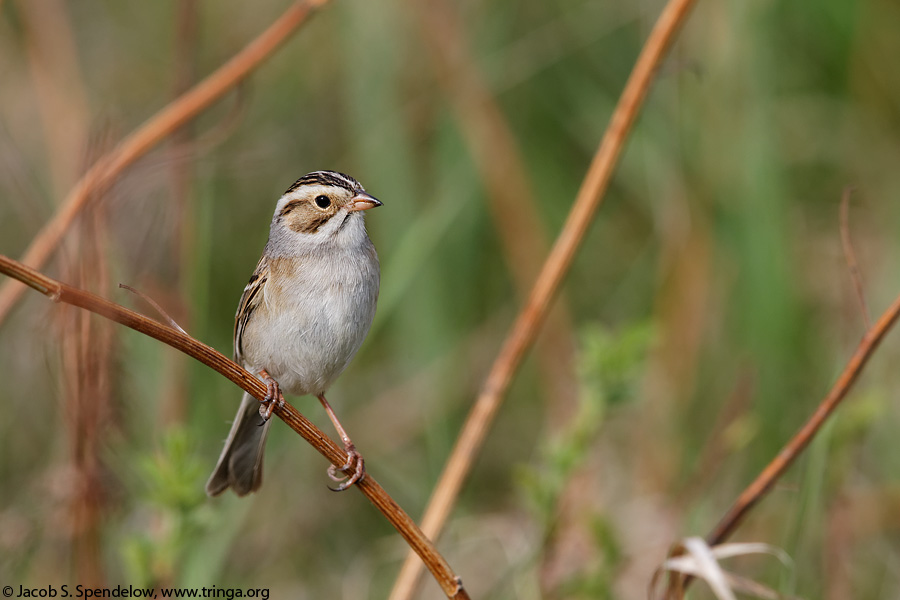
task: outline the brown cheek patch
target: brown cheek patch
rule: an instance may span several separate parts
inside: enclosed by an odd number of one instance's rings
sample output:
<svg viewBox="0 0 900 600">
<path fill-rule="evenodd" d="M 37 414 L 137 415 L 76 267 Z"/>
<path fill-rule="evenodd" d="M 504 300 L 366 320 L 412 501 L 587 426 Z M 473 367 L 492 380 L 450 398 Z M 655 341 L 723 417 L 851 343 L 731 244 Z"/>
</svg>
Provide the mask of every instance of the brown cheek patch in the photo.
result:
<svg viewBox="0 0 900 600">
<path fill-rule="evenodd" d="M 303 201 L 298 200 L 294 200 L 287 203 L 282 209 L 278 215 L 283 217 L 283 216 L 290 212 L 299 206 Z"/>
<path fill-rule="evenodd" d="M 314 233 L 329 220 L 331 215 L 327 214 L 308 214 L 303 216 L 297 215 L 296 218 L 290 219 L 289 228 L 294 231 L 300 233 Z"/>
</svg>

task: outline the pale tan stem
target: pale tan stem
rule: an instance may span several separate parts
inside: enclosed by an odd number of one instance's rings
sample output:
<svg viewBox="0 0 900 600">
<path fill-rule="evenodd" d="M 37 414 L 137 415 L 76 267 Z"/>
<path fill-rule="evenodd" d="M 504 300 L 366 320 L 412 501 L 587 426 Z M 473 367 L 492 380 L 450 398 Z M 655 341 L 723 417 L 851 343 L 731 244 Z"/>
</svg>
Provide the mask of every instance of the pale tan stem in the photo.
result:
<svg viewBox="0 0 900 600">
<path fill-rule="evenodd" d="M 646 42 L 624 89 L 562 230 L 541 270 L 525 305 L 515 321 L 464 425 L 426 509 L 422 524 L 423 531 L 433 539 L 440 534 L 474 461 L 478 454 L 512 379 L 545 320 L 550 304 L 562 281 L 602 199 L 627 138 L 662 58 L 696 0 L 669 0 Z M 421 564 L 414 555 L 408 554 L 391 594 L 391 600 L 409 600 L 413 595 L 421 570 Z"/>
</svg>

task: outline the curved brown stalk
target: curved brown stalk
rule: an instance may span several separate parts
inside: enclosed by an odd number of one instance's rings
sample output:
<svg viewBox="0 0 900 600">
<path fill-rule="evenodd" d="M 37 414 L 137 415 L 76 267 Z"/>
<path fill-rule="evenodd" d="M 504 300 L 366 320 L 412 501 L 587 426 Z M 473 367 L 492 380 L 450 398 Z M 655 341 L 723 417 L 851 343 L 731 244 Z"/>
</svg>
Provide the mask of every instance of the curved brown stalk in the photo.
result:
<svg viewBox="0 0 900 600">
<path fill-rule="evenodd" d="M 741 494 L 726 514 L 707 537 L 707 542 L 711 546 L 721 543 L 737 528 L 749 511 L 771 488 L 776 481 L 791 465 L 797 457 L 809 444 L 814 436 L 845 397 L 865 365 L 884 337 L 900 316 L 900 295 L 881 316 L 874 326 L 866 332 L 848 363 L 832 388 L 808 420 L 758 476 Z"/>
<path fill-rule="evenodd" d="M 195 117 L 245 78 L 263 62 L 305 22 L 312 12 L 330 0 L 298 0 L 263 32 L 223 65 L 184 94 L 165 107 L 119 143 L 113 150 L 98 160 L 73 187 L 53 217 L 32 240 L 21 261 L 38 269 L 42 267 L 54 252 L 75 218 L 90 198 L 110 185 L 123 171 L 167 136 Z M 0 289 L 0 325 L 26 288 L 16 282 L 8 281 Z"/>
<path fill-rule="evenodd" d="M 810 443 L 816 434 L 846 396 L 867 362 L 885 336 L 900 317 L 900 295 L 881 316 L 874 326 L 866 332 L 846 366 L 832 388 L 807 421 L 747 488 L 740 495 L 715 527 L 706 537 L 707 544 L 712 547 L 722 543 L 738 528 L 749 512 L 771 489 L 777 481 Z M 690 576 L 682 577 L 672 576 L 665 598 L 681 598 L 694 579 Z"/>
<path fill-rule="evenodd" d="M 0 255 L 0 272 L 14 278 L 54 300 L 82 308 L 158 340 L 190 356 L 215 370 L 261 401 L 266 395 L 266 386 L 244 369 L 214 349 L 184 333 L 93 294 L 57 281 L 13 259 Z M 448 598 L 462 600 L 469 599 L 460 579 L 454 574 L 445 560 L 414 522 L 369 474 L 354 486 L 382 513 L 426 564 Z M 346 453 L 290 404 L 285 402 L 283 407 L 275 409 L 274 413 L 333 464 L 340 467 L 346 463 Z"/>
<path fill-rule="evenodd" d="M 841 374 L 829 392 L 806 422 L 749 486 L 742 492 L 719 522 L 706 538 L 707 543 L 711 546 L 723 543 L 741 524 L 749 512 L 768 492 L 811 442 L 813 438 L 844 399 L 869 359 L 900 316 L 900 295 L 873 326 L 869 325 L 868 311 L 862 284 L 849 233 L 848 206 L 852 188 L 846 187 L 843 193 L 840 212 L 840 224 L 842 244 L 859 304 L 867 330 Z M 692 577 L 685 577 L 680 584 L 682 589 L 686 589 L 692 582 Z"/>
<path fill-rule="evenodd" d="M 422 530 L 434 540 L 442 529 L 484 440 L 513 377 L 547 316 L 550 304 L 562 281 L 601 201 L 628 135 L 662 58 L 696 0 L 669 0 L 644 46 L 617 105 L 562 230 L 545 262 L 524 306 L 513 325 L 470 412 L 428 504 L 422 523 Z M 414 556 L 408 554 L 390 596 L 392 600 L 408 600 L 413 594 L 422 567 Z"/>
</svg>

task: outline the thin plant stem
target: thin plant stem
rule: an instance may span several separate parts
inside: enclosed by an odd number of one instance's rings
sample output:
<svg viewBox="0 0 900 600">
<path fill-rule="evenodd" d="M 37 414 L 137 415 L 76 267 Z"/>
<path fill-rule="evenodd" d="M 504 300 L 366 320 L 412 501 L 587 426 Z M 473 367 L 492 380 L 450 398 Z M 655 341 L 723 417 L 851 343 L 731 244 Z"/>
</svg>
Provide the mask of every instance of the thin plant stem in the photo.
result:
<svg viewBox="0 0 900 600">
<path fill-rule="evenodd" d="M 111 151 L 96 162 L 71 189 L 55 214 L 34 238 L 20 261 L 38 269 L 42 268 L 58 247 L 64 235 L 89 199 L 110 186 L 123 171 L 169 135 L 196 116 L 244 79 L 258 67 L 305 22 L 315 10 L 326 4 L 329 0 L 298 0 L 264 31 L 223 65 L 180 97 L 171 102 L 123 140 Z M 24 292 L 24 287 L 12 280 L 0 287 L 0 325 Z"/>
<path fill-rule="evenodd" d="M 696 0 L 669 0 L 646 42 L 624 89 L 562 230 L 542 268 L 525 304 L 515 321 L 470 412 L 426 508 L 421 527 L 431 539 L 436 539 L 442 530 L 484 441 L 513 378 L 546 318 L 549 308 L 601 202 L 627 138 L 662 58 Z M 414 555 L 408 554 L 390 596 L 391 600 L 409 600 L 414 592 L 422 567 Z"/>
<path fill-rule="evenodd" d="M 188 355 L 215 370 L 261 401 L 266 397 L 266 386 L 250 373 L 211 347 L 182 332 L 93 294 L 58 281 L 6 256 L 0 255 L 0 272 L 14 278 L 57 302 L 63 302 L 86 310 L 128 327 L 164 343 Z M 468 600 L 469 596 L 447 562 L 406 513 L 385 491 L 371 475 L 367 474 L 355 487 L 382 513 L 426 564 L 448 598 L 456 600 Z M 294 407 L 285 401 L 283 406 L 275 408 L 274 413 L 338 468 L 348 460 L 346 453 Z"/>
<path fill-rule="evenodd" d="M 900 295 L 865 334 L 834 385 L 807 421 L 747 488 L 743 491 L 714 528 L 705 538 L 710 547 L 723 543 L 739 526 L 753 507 L 769 492 L 778 480 L 803 451 L 846 396 L 864 367 L 887 333 L 894 325 L 900 316 Z M 684 589 L 688 586 L 693 578 L 687 577 L 684 582 Z"/>
<path fill-rule="evenodd" d="M 140 297 L 159 313 L 168 324 L 172 328 L 186 334 L 186 330 L 179 325 L 158 303 L 149 296 L 137 289 L 119 282 L 118 287 L 126 290 Z"/>
<path fill-rule="evenodd" d="M 737 529 L 749 512 L 766 494 L 809 444 L 814 437 L 845 397 L 865 365 L 884 337 L 900 317 L 900 295 L 882 315 L 872 328 L 871 326 L 863 288 L 849 232 L 848 210 L 852 187 L 847 187 L 843 191 L 840 212 L 840 226 L 843 249 L 866 327 L 866 332 L 848 363 L 832 388 L 807 421 L 757 477 L 740 495 L 707 537 L 707 543 L 711 546 L 722 543 Z M 692 581 L 692 577 L 684 577 L 683 589 L 687 589 Z"/>
</svg>

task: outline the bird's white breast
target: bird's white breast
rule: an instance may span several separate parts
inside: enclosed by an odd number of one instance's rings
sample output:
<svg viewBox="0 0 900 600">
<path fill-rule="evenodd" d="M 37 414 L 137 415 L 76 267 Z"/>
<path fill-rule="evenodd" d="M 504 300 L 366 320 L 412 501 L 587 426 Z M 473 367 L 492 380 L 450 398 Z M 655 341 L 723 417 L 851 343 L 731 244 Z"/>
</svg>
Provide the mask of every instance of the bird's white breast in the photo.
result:
<svg viewBox="0 0 900 600">
<path fill-rule="evenodd" d="M 264 369 L 277 380 L 285 392 L 296 395 L 324 393 L 350 362 L 364 340 L 374 316 L 379 284 L 379 266 L 374 247 L 366 235 L 361 217 L 358 225 L 361 236 L 355 231 L 345 232 L 354 236 L 336 242 L 320 244 L 312 253 L 304 252 L 298 256 L 284 255 L 270 258 L 268 280 L 264 286 L 262 302 L 254 311 L 243 333 L 244 361 L 255 372 Z"/>
</svg>

